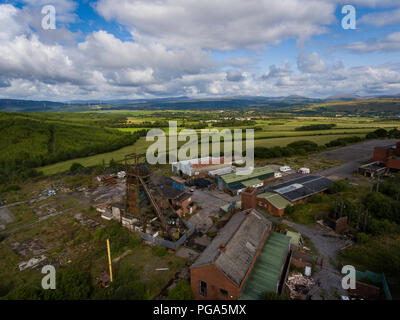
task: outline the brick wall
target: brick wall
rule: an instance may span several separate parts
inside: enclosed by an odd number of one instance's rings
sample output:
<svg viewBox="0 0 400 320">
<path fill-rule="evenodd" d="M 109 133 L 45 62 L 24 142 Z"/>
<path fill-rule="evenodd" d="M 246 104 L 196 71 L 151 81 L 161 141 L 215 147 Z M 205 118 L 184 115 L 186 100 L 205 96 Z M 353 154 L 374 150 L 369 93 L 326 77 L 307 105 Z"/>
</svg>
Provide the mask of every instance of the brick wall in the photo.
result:
<svg viewBox="0 0 400 320">
<path fill-rule="evenodd" d="M 395 169 L 400 170 L 400 159 L 389 159 L 387 162 L 387 167 L 390 169 Z"/>
<path fill-rule="evenodd" d="M 271 213 L 278 216 L 283 216 L 285 209 L 279 209 L 273 206 L 268 200 L 261 198 L 257 198 L 257 206 L 261 207 L 265 209 Z"/>
<path fill-rule="evenodd" d="M 192 290 L 194 295 L 197 300 L 217 300 L 221 299 L 226 300 L 236 300 L 239 296 L 240 292 L 240 288 L 235 285 L 223 274 L 213 265 L 211 264 L 202 267 L 194 268 L 190 270 L 191 278 L 191 284 Z M 207 283 L 207 296 L 205 297 L 200 294 L 200 280 Z M 223 296 L 220 291 L 220 288 L 228 292 L 228 296 Z"/>
<path fill-rule="evenodd" d="M 343 232 L 347 231 L 348 225 L 348 217 L 346 216 L 347 217 L 343 217 L 336 220 L 335 228 L 335 232 L 340 233 L 345 233 Z"/>
<path fill-rule="evenodd" d="M 379 161 L 386 162 L 387 159 L 389 155 L 388 150 L 389 149 L 385 149 L 377 147 L 374 150 L 373 157 L 373 161 Z"/>
<path fill-rule="evenodd" d="M 256 209 L 257 205 L 257 189 L 253 188 L 248 188 L 241 193 L 241 198 L 242 210 L 255 209 Z"/>
<path fill-rule="evenodd" d="M 237 286 L 212 264 L 190 269 L 191 283 L 192 290 L 194 295 L 197 300 L 237 300 L 242 289 L 245 284 L 260 253 L 271 230 L 271 228 L 269 228 L 265 235 L 249 268 L 239 287 Z M 207 297 L 202 296 L 200 293 L 200 280 L 207 283 Z M 221 295 L 220 288 L 228 292 L 228 296 Z"/>
<path fill-rule="evenodd" d="M 354 296 L 368 300 L 375 300 L 380 298 L 381 296 L 381 289 L 373 285 L 368 284 L 357 281 L 356 282 L 356 289 L 349 289 L 349 291 L 350 295 L 354 295 Z"/>
</svg>

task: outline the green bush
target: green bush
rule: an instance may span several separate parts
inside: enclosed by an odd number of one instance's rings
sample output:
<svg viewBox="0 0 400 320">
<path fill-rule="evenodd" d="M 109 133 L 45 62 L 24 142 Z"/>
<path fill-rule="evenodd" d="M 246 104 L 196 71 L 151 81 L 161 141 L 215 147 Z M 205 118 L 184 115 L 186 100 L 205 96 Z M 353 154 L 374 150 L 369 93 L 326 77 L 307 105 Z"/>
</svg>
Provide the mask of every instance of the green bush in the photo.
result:
<svg viewBox="0 0 400 320">
<path fill-rule="evenodd" d="M 386 219 L 380 220 L 382 219 L 376 219 L 374 218 L 370 220 L 367 228 L 368 232 L 375 236 L 383 235 L 387 235 L 394 234 L 399 232 L 399 227 L 397 224 Z"/>
<path fill-rule="evenodd" d="M 347 191 L 349 188 L 349 186 L 343 181 L 336 181 L 328 188 L 326 192 L 329 194 L 334 194 Z"/>
<path fill-rule="evenodd" d="M 72 172 L 76 172 L 81 171 L 85 169 L 85 167 L 79 163 L 73 163 L 70 168 L 71 173 Z"/>
<path fill-rule="evenodd" d="M 313 195 L 310 199 L 309 202 L 312 203 L 321 203 L 325 201 L 326 199 L 326 195 L 322 194 L 315 194 L 317 195 Z"/>
<path fill-rule="evenodd" d="M 175 287 L 168 291 L 168 300 L 193 300 L 194 296 L 190 285 L 187 281 L 183 280 L 179 280 L 181 281 L 178 281 Z"/>
<path fill-rule="evenodd" d="M 15 184 L 9 184 L 11 185 L 7 185 L 0 188 L 0 193 L 4 193 L 12 191 L 18 191 L 22 188 L 19 185 Z"/>
<path fill-rule="evenodd" d="M 295 208 L 297 207 L 289 205 L 285 208 L 284 214 L 289 216 L 294 213 L 296 209 Z"/>
<path fill-rule="evenodd" d="M 265 292 L 265 294 L 263 296 L 263 300 L 290 300 L 290 298 L 289 297 L 284 295 L 280 295 L 277 293 L 273 291 L 267 291 L 269 292 Z"/>
<path fill-rule="evenodd" d="M 368 235 L 362 232 L 361 232 L 357 234 L 357 242 L 362 244 L 367 242 L 369 238 Z"/>
</svg>

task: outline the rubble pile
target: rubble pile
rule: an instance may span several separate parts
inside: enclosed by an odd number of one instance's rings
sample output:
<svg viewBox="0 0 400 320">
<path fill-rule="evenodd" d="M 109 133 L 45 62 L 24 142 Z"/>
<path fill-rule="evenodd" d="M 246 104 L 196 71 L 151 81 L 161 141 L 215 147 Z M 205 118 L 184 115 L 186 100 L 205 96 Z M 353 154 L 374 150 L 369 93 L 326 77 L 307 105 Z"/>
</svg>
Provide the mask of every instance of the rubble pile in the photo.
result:
<svg viewBox="0 0 400 320">
<path fill-rule="evenodd" d="M 286 282 L 286 284 L 290 291 L 290 298 L 293 299 L 302 299 L 307 296 L 307 295 L 312 288 L 315 284 L 315 283 L 312 278 L 307 277 L 303 275 L 300 273 L 296 273 L 289 276 Z"/>
</svg>

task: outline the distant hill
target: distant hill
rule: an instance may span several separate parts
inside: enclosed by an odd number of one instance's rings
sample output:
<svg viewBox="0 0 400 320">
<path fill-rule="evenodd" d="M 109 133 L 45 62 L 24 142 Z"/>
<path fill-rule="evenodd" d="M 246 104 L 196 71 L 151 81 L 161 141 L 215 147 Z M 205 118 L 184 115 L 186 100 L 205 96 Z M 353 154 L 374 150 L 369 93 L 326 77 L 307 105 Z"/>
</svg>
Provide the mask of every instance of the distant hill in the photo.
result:
<svg viewBox="0 0 400 320">
<path fill-rule="evenodd" d="M 53 111 L 56 109 L 62 108 L 66 105 L 64 103 L 49 101 L 38 101 L 26 100 L 4 99 L 0 99 L 0 110 L 7 111 L 24 111 L 28 112 L 39 111 Z"/>
<path fill-rule="evenodd" d="M 308 98 L 298 96 L 280 97 L 264 97 L 238 96 L 235 97 L 192 99 L 185 97 L 162 98 L 156 99 L 139 99 L 99 100 L 75 100 L 63 103 L 59 102 L 4 99 L 0 99 L 0 110 L 7 111 L 27 112 L 42 111 L 79 111 L 102 110 L 115 110 L 119 109 L 136 110 L 140 109 L 151 110 L 163 110 L 167 109 L 182 110 L 189 109 L 204 110 L 227 109 L 256 108 L 278 108 L 322 102 L 325 100 Z"/>
<path fill-rule="evenodd" d="M 362 97 L 355 95 L 348 94 L 346 95 L 340 95 L 327 97 L 326 100 L 338 101 L 343 100 L 355 100 L 362 99 Z"/>
<path fill-rule="evenodd" d="M 187 97 L 176 97 L 152 99 L 127 99 L 105 100 L 77 100 L 65 102 L 0 99 L 0 110 L 7 111 L 27 112 L 42 111 L 49 111 L 53 112 L 62 111 L 91 111 L 134 110 L 237 110 L 244 109 L 267 110 L 274 112 L 290 112 L 312 114 L 331 112 L 358 113 L 375 113 L 380 112 L 398 114 L 400 95 L 373 97 L 366 98 L 355 95 L 347 94 L 328 97 L 323 99 L 311 98 L 295 95 L 283 97 L 245 96 L 194 99 Z"/>
<path fill-rule="evenodd" d="M 305 106 L 294 107 L 292 110 L 293 113 L 310 114 L 328 114 L 326 113 L 334 114 L 357 115 L 375 116 L 382 115 L 387 115 L 400 116 L 400 97 L 396 98 L 386 98 L 381 98 L 361 99 L 345 101 L 333 101 Z"/>
</svg>

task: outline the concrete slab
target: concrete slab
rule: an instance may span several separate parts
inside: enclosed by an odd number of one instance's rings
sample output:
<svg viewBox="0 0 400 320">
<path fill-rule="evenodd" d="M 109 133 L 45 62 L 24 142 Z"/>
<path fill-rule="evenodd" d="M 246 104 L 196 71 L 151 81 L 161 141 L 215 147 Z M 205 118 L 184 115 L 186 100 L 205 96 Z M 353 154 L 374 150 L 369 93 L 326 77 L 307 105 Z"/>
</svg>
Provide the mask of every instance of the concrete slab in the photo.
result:
<svg viewBox="0 0 400 320">
<path fill-rule="evenodd" d="M 177 256 L 187 259 L 193 259 L 193 260 L 197 258 L 197 257 L 201 254 L 191 249 L 183 247 L 181 247 L 176 253 Z"/>
<path fill-rule="evenodd" d="M 0 224 L 4 224 L 5 225 L 14 221 L 14 216 L 12 212 L 7 208 L 1 208 L 0 211 Z"/>
</svg>

